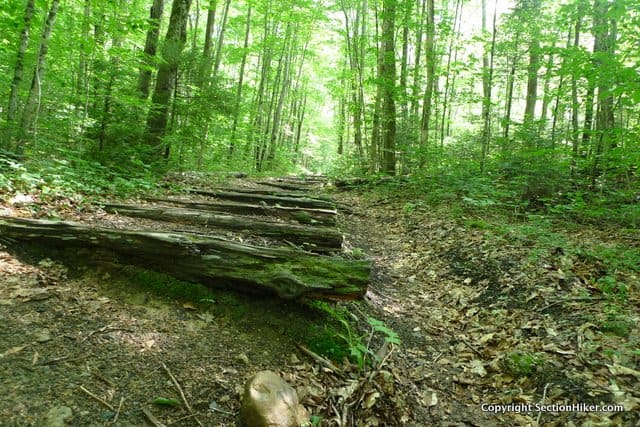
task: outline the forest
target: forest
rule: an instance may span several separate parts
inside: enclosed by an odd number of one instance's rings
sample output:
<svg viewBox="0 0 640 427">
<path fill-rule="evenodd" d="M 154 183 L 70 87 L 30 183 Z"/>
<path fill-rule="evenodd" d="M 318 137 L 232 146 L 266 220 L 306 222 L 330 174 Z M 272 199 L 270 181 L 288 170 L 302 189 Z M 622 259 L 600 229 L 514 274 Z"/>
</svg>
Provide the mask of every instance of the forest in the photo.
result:
<svg viewBox="0 0 640 427">
<path fill-rule="evenodd" d="M 10 326 L 0 334 L 0 377 L 16 368 L 22 373 L 9 387 L 24 391 L 46 378 L 56 387 L 35 392 L 42 401 L 59 396 L 52 406 L 35 410 L 17 397 L 0 404 L 0 425 L 48 425 L 226 425 L 241 409 L 242 383 L 261 368 L 274 370 L 297 388 L 302 408 L 290 425 L 556 425 L 546 411 L 492 413 L 486 404 L 560 403 L 610 405 L 604 412 L 550 411 L 577 425 L 631 425 L 639 420 L 640 396 L 632 384 L 640 378 L 640 106 L 640 3 L 635 0 L 3 0 L 0 5 L 0 319 Z M 76 360 L 86 365 L 67 388 L 58 370 Z M 200 376 L 208 376 L 219 388 L 199 382 Z"/>
</svg>

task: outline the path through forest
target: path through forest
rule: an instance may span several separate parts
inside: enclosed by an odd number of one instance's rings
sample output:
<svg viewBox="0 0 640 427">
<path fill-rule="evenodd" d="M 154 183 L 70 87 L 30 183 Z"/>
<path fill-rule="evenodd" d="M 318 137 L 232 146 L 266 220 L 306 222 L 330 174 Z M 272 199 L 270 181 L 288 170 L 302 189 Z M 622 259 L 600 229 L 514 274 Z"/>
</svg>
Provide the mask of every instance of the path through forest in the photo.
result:
<svg viewBox="0 0 640 427">
<path fill-rule="evenodd" d="M 349 363 L 332 366 L 304 354 L 297 345 L 328 320 L 307 305 L 273 298 L 204 291 L 157 274 L 128 267 L 89 267 L 80 262 L 64 265 L 46 258 L 47 253 L 18 258 L 2 251 L 0 261 L 0 375 L 11 390 L 0 402 L 0 418 L 4 425 L 42 425 L 44 419 L 66 419 L 70 425 L 142 425 L 150 421 L 143 408 L 165 425 L 233 425 L 243 383 L 258 370 L 274 369 L 295 386 L 309 412 L 322 418 L 321 425 L 476 425 L 631 425 L 638 420 L 637 372 L 608 361 L 597 349 L 625 343 L 619 336 L 598 334 L 590 302 L 575 297 L 586 287 L 586 277 L 599 274 L 597 263 L 564 255 L 561 246 L 532 259 L 527 242 L 492 235 L 475 223 L 453 220 L 448 212 L 359 192 L 322 192 L 352 211 L 339 216 L 338 225 L 345 235 L 345 253 L 364 253 L 375 265 L 364 303 L 344 303 L 366 344 L 383 356 L 384 363 L 361 370 Z M 27 207 L 1 206 L 16 215 L 29 216 L 38 211 L 84 221 L 112 222 L 115 228 L 149 227 L 149 219 L 124 218 L 96 207 L 75 207 L 63 204 L 31 210 Z M 623 404 L 628 412 L 588 413 L 577 412 L 488 414 L 481 410 L 483 404 L 548 403 Z M 401 336 L 402 344 L 392 349 L 369 338 L 368 317 L 382 321 Z M 194 413 L 188 411 L 169 373 L 177 379 Z M 593 230 L 585 230 L 582 238 L 605 238 Z M 157 222 L 157 231 L 175 229 L 174 224 Z M 190 194 L 191 201 L 202 201 L 202 196 Z"/>
</svg>

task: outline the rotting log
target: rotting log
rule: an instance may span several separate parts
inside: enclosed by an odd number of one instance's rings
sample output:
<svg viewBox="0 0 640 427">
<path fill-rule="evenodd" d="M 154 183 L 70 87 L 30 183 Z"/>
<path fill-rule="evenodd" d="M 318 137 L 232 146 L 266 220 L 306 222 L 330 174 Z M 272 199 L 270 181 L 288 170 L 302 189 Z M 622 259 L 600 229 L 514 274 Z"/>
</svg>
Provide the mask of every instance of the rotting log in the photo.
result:
<svg viewBox="0 0 640 427">
<path fill-rule="evenodd" d="M 364 295 L 369 281 L 370 263 L 366 261 L 324 256 L 287 248 L 266 248 L 236 243 L 222 238 L 183 234 L 146 231 L 135 231 L 90 227 L 77 223 L 7 217 L 0 216 L 0 235 L 4 244 L 10 249 L 17 249 L 22 243 L 62 249 L 90 248 L 96 250 L 107 250 L 115 254 L 121 263 L 156 270 L 186 281 L 198 282 L 211 287 L 263 294 L 274 294 L 287 299 L 312 298 L 338 300 L 358 299 Z M 74 259 L 74 263 L 82 260 Z"/>
<path fill-rule="evenodd" d="M 214 212 L 231 213 L 245 215 L 250 215 L 271 216 L 288 220 L 294 220 L 303 224 L 323 225 L 332 226 L 336 224 L 337 210 L 292 207 L 284 206 L 273 206 L 234 202 L 223 202 L 201 201 L 186 200 L 177 198 L 160 198 L 151 197 L 144 199 L 151 202 L 168 203 L 187 208 L 204 210 Z"/>
<path fill-rule="evenodd" d="M 294 244 L 315 252 L 322 252 L 339 251 L 342 245 L 343 237 L 341 233 L 332 228 L 297 225 L 279 222 L 267 221 L 262 221 L 246 217 L 218 214 L 204 210 L 172 207 L 166 206 L 147 206 L 116 204 L 105 204 L 104 209 L 108 212 L 133 217 L 150 219 L 160 221 L 199 225 L 213 228 L 242 231 L 251 234 Z"/>
<path fill-rule="evenodd" d="M 246 193 L 234 191 L 219 191 L 199 189 L 189 189 L 188 191 L 192 193 L 225 200 L 230 200 L 239 202 L 262 203 L 269 205 L 273 205 L 319 209 L 335 209 L 335 204 L 329 201 L 307 197 L 280 196 Z"/>
<path fill-rule="evenodd" d="M 258 184 L 278 188 L 284 190 L 290 191 L 303 192 L 316 191 L 320 188 L 318 183 L 314 183 L 296 182 L 277 180 L 263 180 L 255 182 Z"/>
<path fill-rule="evenodd" d="M 232 192 L 249 194 L 264 195 L 289 198 L 309 198 L 315 200 L 319 200 L 331 202 L 331 198 L 325 196 L 311 195 L 298 191 L 291 191 L 280 189 L 249 188 L 247 187 L 214 187 L 209 190 L 214 191 Z"/>
</svg>

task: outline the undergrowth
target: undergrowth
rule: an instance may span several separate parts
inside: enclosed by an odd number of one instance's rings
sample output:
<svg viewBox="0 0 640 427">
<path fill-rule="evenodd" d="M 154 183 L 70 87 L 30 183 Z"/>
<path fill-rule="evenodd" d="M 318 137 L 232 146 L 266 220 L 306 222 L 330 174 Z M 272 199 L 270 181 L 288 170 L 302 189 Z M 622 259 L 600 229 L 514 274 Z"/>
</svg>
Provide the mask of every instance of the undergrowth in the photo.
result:
<svg viewBox="0 0 640 427">
<path fill-rule="evenodd" d="M 70 151 L 60 151 L 44 154 L 39 157 L 35 156 L 27 162 L 0 152 L 0 199 L 8 200 L 18 195 L 36 196 L 42 202 L 54 201 L 61 198 L 67 198 L 79 202 L 105 196 L 128 196 L 133 194 L 148 193 L 154 189 L 160 175 L 158 170 L 150 167 L 133 157 L 123 157 L 106 161 L 102 157 L 83 155 Z"/>
</svg>

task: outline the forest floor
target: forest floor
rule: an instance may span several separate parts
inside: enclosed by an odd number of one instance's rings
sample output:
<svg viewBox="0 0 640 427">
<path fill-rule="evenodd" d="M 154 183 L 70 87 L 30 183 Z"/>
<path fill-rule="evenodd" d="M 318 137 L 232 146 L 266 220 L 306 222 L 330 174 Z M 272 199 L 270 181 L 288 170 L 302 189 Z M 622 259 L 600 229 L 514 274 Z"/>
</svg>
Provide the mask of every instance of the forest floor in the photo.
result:
<svg viewBox="0 0 640 427">
<path fill-rule="evenodd" d="M 399 334 L 403 344 L 385 352 L 385 363 L 374 370 L 341 363 L 339 375 L 299 350 L 296 344 L 307 341 L 310 328 L 322 328 L 328 321 L 322 313 L 307 304 L 188 287 L 161 275 L 125 267 L 113 270 L 81 262 L 61 264 L 41 254 L 28 256 L 0 252 L 0 425 L 37 426 L 150 425 L 143 408 L 167 426 L 234 426 L 244 382 L 259 370 L 270 369 L 279 373 L 295 387 L 310 413 L 322 417 L 321 425 L 339 425 L 339 418 L 348 419 L 348 425 L 481 426 L 635 425 L 640 421 L 639 366 L 640 302 L 637 276 L 624 271 L 629 290 L 622 303 L 593 285 L 607 273 L 598 259 L 571 250 L 574 245 L 592 242 L 638 248 L 638 236 L 583 227 L 538 245 L 538 236 L 500 231 L 497 225 L 474 218 L 453 218 L 447 208 L 432 209 L 379 194 L 342 191 L 331 196 L 354 209 L 352 214 L 339 217 L 349 250 L 360 249 L 374 262 L 373 278 L 364 302 L 344 304 L 356 324 L 365 325 L 367 316 L 378 319 Z M 39 206 L 36 211 L 4 203 L 0 207 L 2 215 L 38 216 L 56 214 L 64 218 L 119 227 L 151 227 L 148 221 L 123 218 L 62 200 L 58 205 Z M 511 411 L 495 414 L 500 405 L 515 404 L 622 404 L 625 410 L 602 412 L 566 411 Z M 375 353 L 380 345 L 365 326 L 354 332 Z M 169 223 L 153 227 L 172 229 Z"/>
</svg>

